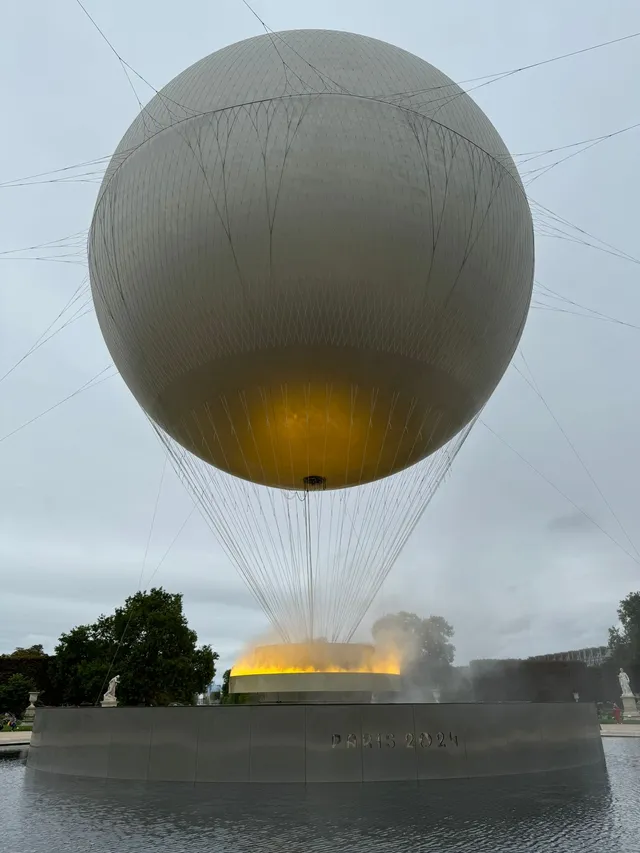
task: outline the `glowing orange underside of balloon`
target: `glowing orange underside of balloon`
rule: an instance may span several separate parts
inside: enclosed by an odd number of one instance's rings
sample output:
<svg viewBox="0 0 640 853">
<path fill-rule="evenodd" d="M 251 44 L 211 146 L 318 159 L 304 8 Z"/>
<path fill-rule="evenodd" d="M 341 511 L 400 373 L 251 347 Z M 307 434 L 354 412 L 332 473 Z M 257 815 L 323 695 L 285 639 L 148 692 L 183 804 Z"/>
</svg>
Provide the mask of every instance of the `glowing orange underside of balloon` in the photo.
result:
<svg viewBox="0 0 640 853">
<path fill-rule="evenodd" d="M 422 409 L 407 395 L 384 393 L 376 388 L 317 386 L 262 388 L 227 395 L 193 413 L 170 430 L 183 444 L 208 462 L 232 474 L 258 483 L 296 489 L 304 488 L 311 477 L 329 488 L 339 488 L 385 477 L 421 459 L 441 444 L 446 423 L 437 412 Z"/>
</svg>

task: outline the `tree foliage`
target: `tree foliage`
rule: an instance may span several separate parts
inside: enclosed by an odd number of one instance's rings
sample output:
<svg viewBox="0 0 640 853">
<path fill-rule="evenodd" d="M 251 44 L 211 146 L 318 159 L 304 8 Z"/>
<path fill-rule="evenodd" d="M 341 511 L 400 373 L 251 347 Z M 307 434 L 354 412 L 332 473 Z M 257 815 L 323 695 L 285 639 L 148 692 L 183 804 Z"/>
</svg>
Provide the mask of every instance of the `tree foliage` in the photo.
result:
<svg viewBox="0 0 640 853">
<path fill-rule="evenodd" d="M 230 693 L 230 683 L 231 669 L 227 669 L 223 674 L 222 687 L 220 694 L 220 700 L 221 704 L 231 704 L 235 705 L 248 703 L 252 701 L 252 696 L 248 694 Z"/>
<path fill-rule="evenodd" d="M 6 684 L 12 676 L 19 674 L 28 682 L 30 690 L 38 690 L 44 697 L 46 702 L 55 704 L 57 698 L 50 679 L 50 673 L 52 658 L 45 654 L 41 646 L 35 646 L 25 649 L 19 648 L 9 654 L 0 655 L 0 685 Z"/>
<path fill-rule="evenodd" d="M 26 677 L 18 673 L 10 677 L 7 681 L 0 685 L 0 714 L 8 712 L 19 718 L 26 709 L 29 703 L 30 682 Z"/>
<path fill-rule="evenodd" d="M 609 631 L 609 644 L 614 660 L 621 665 L 640 666 L 640 592 L 632 592 L 621 602 L 617 612 L 620 622 L 620 627 L 612 627 Z"/>
<path fill-rule="evenodd" d="M 455 647 L 450 641 L 454 634 L 454 629 L 442 616 L 432 615 L 423 619 L 416 614 L 403 611 L 395 614 L 388 614 L 376 621 L 373 627 L 372 632 L 376 644 L 382 647 L 388 646 L 400 653 L 403 674 L 410 683 L 428 684 L 435 687 L 440 687 L 448 681 L 455 654 Z"/>
<path fill-rule="evenodd" d="M 8 655 L 2 655 L 2 657 L 15 658 L 40 658 L 47 657 L 42 644 L 38 644 L 27 647 L 17 647 L 13 652 Z"/>
<path fill-rule="evenodd" d="M 168 593 L 160 587 L 146 592 L 139 592 L 132 596 L 110 616 L 101 616 L 94 624 L 79 626 L 61 636 L 56 649 L 54 679 L 64 702 L 70 704 L 97 703 L 106 689 L 108 679 L 117 674 L 121 676 L 117 692 L 118 703 L 128 705 L 164 705 L 172 703 L 191 704 L 195 694 L 203 692 L 213 679 L 217 654 L 208 646 L 197 647 L 197 634 L 189 628 L 184 614 L 181 595 Z"/>
<path fill-rule="evenodd" d="M 101 694 L 104 690 L 111 663 L 116 656 L 117 640 L 113 627 L 114 617 L 101 616 L 94 624 L 77 626 L 67 633 L 62 634 L 56 647 L 52 673 L 54 684 L 57 689 L 63 704 L 79 705 L 84 703 L 93 704 L 102 698 Z"/>
<path fill-rule="evenodd" d="M 222 686 L 221 691 L 221 697 L 227 697 L 229 694 L 229 684 L 231 669 L 227 669 L 223 674 Z"/>
</svg>

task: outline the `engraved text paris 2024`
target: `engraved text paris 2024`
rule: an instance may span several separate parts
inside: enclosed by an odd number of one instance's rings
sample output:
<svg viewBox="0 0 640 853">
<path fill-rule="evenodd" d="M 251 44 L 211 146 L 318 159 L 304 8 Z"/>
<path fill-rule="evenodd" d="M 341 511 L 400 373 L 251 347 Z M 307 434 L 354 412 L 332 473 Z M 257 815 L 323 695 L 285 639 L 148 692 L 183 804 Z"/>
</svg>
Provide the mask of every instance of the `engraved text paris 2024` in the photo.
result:
<svg viewBox="0 0 640 853">
<path fill-rule="evenodd" d="M 404 746 L 409 749 L 422 748 L 436 748 L 459 747 L 459 738 L 455 733 L 438 731 L 433 734 L 426 732 L 421 732 L 417 734 L 410 732 L 404 735 Z M 402 744 L 402 740 L 398 739 L 394 734 L 370 733 L 363 733 L 360 742 L 361 748 L 381 748 L 385 747 L 392 748 Z M 358 736 L 354 733 L 350 733 L 345 736 L 333 733 L 331 743 L 332 748 L 343 746 L 347 748 L 353 748 L 358 746 Z"/>
</svg>

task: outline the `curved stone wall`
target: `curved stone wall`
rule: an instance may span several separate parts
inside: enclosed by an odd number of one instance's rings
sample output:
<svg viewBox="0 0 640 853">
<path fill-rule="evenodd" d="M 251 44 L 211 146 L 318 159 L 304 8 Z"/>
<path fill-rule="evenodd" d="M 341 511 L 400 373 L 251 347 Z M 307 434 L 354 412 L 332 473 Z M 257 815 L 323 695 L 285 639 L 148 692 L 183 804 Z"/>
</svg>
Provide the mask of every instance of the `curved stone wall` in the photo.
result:
<svg viewBox="0 0 640 853">
<path fill-rule="evenodd" d="M 568 704 L 457 704 L 271 705 L 156 708 L 38 709 L 28 759 L 30 769 L 61 774 L 114 779 L 191 783 L 224 782 L 274 783 L 407 781 L 519 774 L 587 766 L 603 762 L 603 749 L 594 705 L 576 703 Z"/>
</svg>

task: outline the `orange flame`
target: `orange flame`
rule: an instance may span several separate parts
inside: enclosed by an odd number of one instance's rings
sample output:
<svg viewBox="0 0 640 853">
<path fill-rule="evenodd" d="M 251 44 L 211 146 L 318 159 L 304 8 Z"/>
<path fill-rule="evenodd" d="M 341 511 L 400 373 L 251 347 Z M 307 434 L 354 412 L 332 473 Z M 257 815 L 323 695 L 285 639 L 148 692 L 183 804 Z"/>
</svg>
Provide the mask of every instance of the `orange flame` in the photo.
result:
<svg viewBox="0 0 640 853">
<path fill-rule="evenodd" d="M 399 657 L 387 651 L 379 652 L 372 646 L 359 645 L 318 643 L 274 645 L 258 647 L 248 651 L 234 666 L 231 671 L 231 677 L 239 676 L 258 675 L 308 673 L 374 673 L 400 675 L 401 670 Z"/>
</svg>

